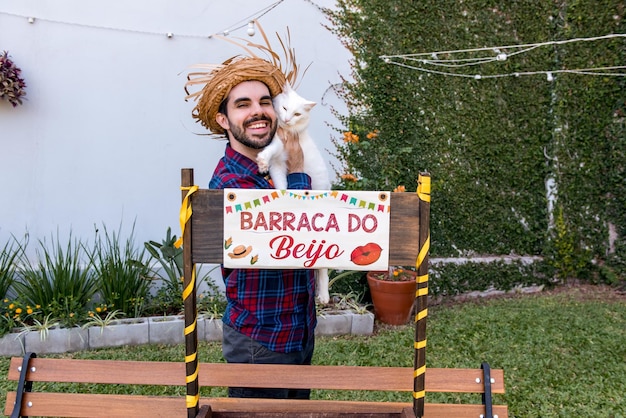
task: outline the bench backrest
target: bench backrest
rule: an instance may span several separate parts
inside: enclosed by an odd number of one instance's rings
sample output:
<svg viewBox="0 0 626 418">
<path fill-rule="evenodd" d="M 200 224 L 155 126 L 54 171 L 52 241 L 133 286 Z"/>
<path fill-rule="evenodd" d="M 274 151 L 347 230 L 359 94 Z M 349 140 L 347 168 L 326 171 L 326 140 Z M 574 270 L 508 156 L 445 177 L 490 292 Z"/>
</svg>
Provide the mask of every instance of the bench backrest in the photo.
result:
<svg viewBox="0 0 626 418">
<path fill-rule="evenodd" d="M 180 416 L 185 407 L 184 399 L 176 396 L 158 397 L 127 394 L 132 391 L 123 385 L 185 386 L 185 365 L 181 362 L 172 362 L 30 358 L 25 379 L 30 382 L 52 382 L 92 384 L 109 384 L 119 386 L 113 393 L 102 394 L 44 392 L 37 390 L 22 393 L 22 415 L 37 416 L 52 416 L 125 418 L 131 416 Z M 284 387 L 338 390 L 359 390 L 412 392 L 413 368 L 400 367 L 308 366 L 210 363 L 201 363 L 199 370 L 199 384 L 204 387 L 225 387 L 239 385 L 250 387 Z M 310 411 L 319 411 L 321 417 L 342 416 L 399 417 L 402 410 L 411 403 L 385 402 L 381 404 L 369 402 L 349 402 L 345 405 L 335 401 L 315 401 L 315 405 L 305 402 L 288 401 L 288 403 L 212 398 L 200 400 L 213 408 L 217 418 L 220 410 L 227 416 L 251 416 L 252 407 L 266 412 L 254 416 L 291 416 L 313 416 Z M 484 394 L 485 371 L 480 369 L 429 368 L 424 377 L 429 392 L 477 393 Z M 425 417 L 477 417 L 485 412 L 482 404 L 425 404 Z M 491 393 L 504 393 L 503 370 L 490 370 Z M 9 366 L 8 379 L 15 381 L 20 379 L 23 358 L 12 358 Z M 17 392 L 8 392 L 4 414 L 11 415 Z M 493 409 L 493 416 L 507 417 L 507 406 L 496 405 Z M 342 411 L 332 416 L 332 410 Z M 241 415 L 233 415 L 238 409 Z M 297 415 L 305 410 L 310 412 Z"/>
</svg>

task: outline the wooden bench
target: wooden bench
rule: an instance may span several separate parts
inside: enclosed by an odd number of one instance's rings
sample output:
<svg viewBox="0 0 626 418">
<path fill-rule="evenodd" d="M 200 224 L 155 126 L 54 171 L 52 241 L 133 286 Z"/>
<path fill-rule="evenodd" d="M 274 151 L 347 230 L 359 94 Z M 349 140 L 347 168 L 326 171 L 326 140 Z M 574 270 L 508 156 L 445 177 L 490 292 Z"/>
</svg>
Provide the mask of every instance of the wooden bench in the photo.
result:
<svg viewBox="0 0 626 418">
<path fill-rule="evenodd" d="M 492 394 L 504 394 L 504 374 L 502 370 L 491 370 L 486 363 L 475 369 L 426 369 L 425 361 L 429 232 L 429 208 L 430 178 L 421 175 L 418 193 L 391 193 L 390 229 L 396 237 L 390 244 L 389 265 L 418 265 L 415 318 L 414 368 L 380 367 L 257 365 L 216 363 L 200 364 L 197 358 L 195 267 L 196 263 L 221 264 L 223 253 L 223 191 L 200 189 L 193 185 L 193 171 L 185 168 L 182 173 L 183 206 L 181 210 L 181 222 L 184 226 L 183 243 L 185 266 L 184 288 L 186 357 L 184 363 L 56 359 L 44 359 L 29 355 L 24 358 L 12 358 L 8 379 L 18 381 L 18 391 L 8 393 L 5 414 L 13 416 L 118 417 L 172 417 L 187 414 L 187 418 L 224 417 L 457 417 L 508 417 L 506 405 L 492 406 Z M 407 392 L 407 402 L 367 402 L 351 401 L 200 398 L 199 387 L 225 387 L 229 386 L 379 391 Z M 186 396 L 144 396 L 124 394 L 59 393 L 39 389 L 43 382 L 69 382 L 92 384 L 186 386 Z M 466 393 L 480 394 L 480 401 L 456 404 L 425 403 L 425 394 L 435 392 Z"/>
<path fill-rule="evenodd" d="M 306 401 L 217 398 L 200 398 L 200 405 L 210 406 L 212 416 L 206 408 L 199 411 L 198 417 L 248 417 L 252 416 L 291 417 L 306 413 L 306 417 L 401 417 L 404 409 L 411 408 L 410 393 L 413 389 L 413 368 L 385 367 L 256 365 L 216 363 L 201 363 L 199 370 L 199 383 L 201 387 L 242 385 L 249 387 L 282 387 L 336 390 L 369 390 L 403 392 L 407 393 L 407 403 L 310 400 Z M 185 386 L 185 366 L 183 362 L 165 362 L 26 358 L 27 367 L 23 368 L 23 358 L 16 357 L 11 359 L 8 376 L 9 380 L 30 382 L 33 390 L 21 392 L 21 416 L 64 417 L 177 417 L 186 414 L 185 397 L 148 396 L 121 394 L 61 393 L 38 389 L 49 382 L 95 384 Z M 427 392 L 485 393 L 485 369 L 428 368 L 426 372 Z M 486 414 L 483 404 L 433 404 L 425 403 L 424 417 L 479 417 Z M 486 389 L 493 394 L 504 393 L 503 370 L 491 370 Z M 11 416 L 18 392 L 8 392 L 4 414 Z M 507 417 L 507 406 L 493 406 L 493 416 Z M 133 392 L 129 386 L 124 392 Z"/>
</svg>

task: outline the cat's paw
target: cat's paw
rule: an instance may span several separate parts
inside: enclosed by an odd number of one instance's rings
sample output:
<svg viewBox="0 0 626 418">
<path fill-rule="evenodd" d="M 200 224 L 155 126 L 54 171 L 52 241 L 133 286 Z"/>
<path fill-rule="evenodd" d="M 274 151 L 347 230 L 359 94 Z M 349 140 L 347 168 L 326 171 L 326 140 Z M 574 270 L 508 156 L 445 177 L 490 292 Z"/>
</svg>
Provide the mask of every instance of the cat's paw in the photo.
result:
<svg viewBox="0 0 626 418">
<path fill-rule="evenodd" d="M 316 298 L 318 301 L 320 303 L 325 305 L 329 303 L 330 302 L 330 298 L 328 290 L 324 291 L 325 290 L 321 290 L 317 292 L 316 293 Z"/>
<path fill-rule="evenodd" d="M 260 154 L 259 153 L 256 160 L 259 170 L 260 173 L 268 173 L 269 171 L 269 160 L 264 156 Z"/>
</svg>

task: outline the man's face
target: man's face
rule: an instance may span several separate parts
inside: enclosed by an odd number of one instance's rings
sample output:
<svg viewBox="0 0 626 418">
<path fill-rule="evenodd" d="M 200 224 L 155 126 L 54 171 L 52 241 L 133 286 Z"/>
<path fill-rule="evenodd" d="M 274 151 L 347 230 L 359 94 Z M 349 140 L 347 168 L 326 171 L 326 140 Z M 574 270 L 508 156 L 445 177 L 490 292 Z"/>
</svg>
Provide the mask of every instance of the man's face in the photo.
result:
<svg viewBox="0 0 626 418">
<path fill-rule="evenodd" d="M 273 107 L 272 100 L 268 87 L 262 82 L 253 80 L 240 83 L 231 89 L 227 99 L 226 114 L 218 113 L 216 119 L 219 124 L 227 131 L 230 139 L 234 139 L 245 146 L 254 149 L 261 149 L 267 146 L 272 140 L 277 128 L 277 118 Z"/>
</svg>

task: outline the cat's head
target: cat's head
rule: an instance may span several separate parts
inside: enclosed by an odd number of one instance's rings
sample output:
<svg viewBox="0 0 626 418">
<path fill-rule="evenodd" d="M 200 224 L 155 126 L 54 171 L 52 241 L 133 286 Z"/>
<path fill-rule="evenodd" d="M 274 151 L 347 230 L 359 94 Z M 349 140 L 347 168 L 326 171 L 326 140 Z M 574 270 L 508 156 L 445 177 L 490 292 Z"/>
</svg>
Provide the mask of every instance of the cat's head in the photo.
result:
<svg viewBox="0 0 626 418">
<path fill-rule="evenodd" d="M 278 117 L 279 126 L 295 131 L 300 131 L 305 129 L 309 123 L 311 109 L 316 105 L 316 103 L 305 99 L 296 93 L 296 91 L 287 83 L 284 87 L 283 92 L 274 97 L 273 104 Z"/>
</svg>

